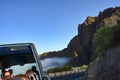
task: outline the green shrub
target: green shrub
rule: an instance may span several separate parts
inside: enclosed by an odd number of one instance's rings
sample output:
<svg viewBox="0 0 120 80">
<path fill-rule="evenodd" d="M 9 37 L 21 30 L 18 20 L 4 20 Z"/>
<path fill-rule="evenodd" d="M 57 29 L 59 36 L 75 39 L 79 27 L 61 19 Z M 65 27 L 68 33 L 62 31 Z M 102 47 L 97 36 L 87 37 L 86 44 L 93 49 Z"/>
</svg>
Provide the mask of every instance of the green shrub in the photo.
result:
<svg viewBox="0 0 120 80">
<path fill-rule="evenodd" d="M 102 48 L 99 46 L 97 46 L 93 52 L 93 54 L 91 58 L 91 61 L 95 60 L 98 56 L 98 54 Z"/>
<path fill-rule="evenodd" d="M 114 38 L 113 29 L 110 27 L 104 26 L 99 29 L 98 30 L 94 35 L 93 40 L 93 44 L 95 48 L 91 57 L 91 61 L 95 60 L 98 56 L 98 54 L 101 50 L 106 49 L 113 46 L 114 41 L 113 38 Z"/>
<path fill-rule="evenodd" d="M 52 68 L 47 70 L 47 73 L 53 73 L 57 72 L 68 71 L 72 70 L 72 66 L 66 66 L 62 67 L 58 67 Z"/>
<path fill-rule="evenodd" d="M 61 69 L 63 69 L 63 71 L 67 71 L 72 70 L 72 66 L 65 66 Z"/>
<path fill-rule="evenodd" d="M 93 40 L 93 44 L 95 48 L 94 49 L 93 53 L 91 57 L 91 61 L 95 60 L 98 56 L 98 53 L 102 50 L 111 48 L 116 44 L 120 42 L 120 35 L 119 37 L 120 31 L 120 24 L 117 25 L 113 27 L 113 28 L 105 26 L 104 26 L 99 29 L 98 30 L 94 35 Z"/>
<path fill-rule="evenodd" d="M 87 69 L 88 67 L 88 65 L 83 65 L 82 64 L 81 69 Z"/>
<path fill-rule="evenodd" d="M 111 45 L 111 41 L 113 41 L 113 35 L 114 37 L 113 33 L 113 29 L 110 27 L 104 26 L 99 29 L 98 30 L 94 35 L 93 42 L 94 46 L 99 46 L 102 47 L 100 46 L 105 47 Z"/>
<path fill-rule="evenodd" d="M 119 41 L 120 43 L 120 34 L 119 36 L 120 32 L 120 24 L 117 25 L 113 28 L 114 32 L 114 36 L 115 34 L 114 39 L 116 45 Z"/>
</svg>

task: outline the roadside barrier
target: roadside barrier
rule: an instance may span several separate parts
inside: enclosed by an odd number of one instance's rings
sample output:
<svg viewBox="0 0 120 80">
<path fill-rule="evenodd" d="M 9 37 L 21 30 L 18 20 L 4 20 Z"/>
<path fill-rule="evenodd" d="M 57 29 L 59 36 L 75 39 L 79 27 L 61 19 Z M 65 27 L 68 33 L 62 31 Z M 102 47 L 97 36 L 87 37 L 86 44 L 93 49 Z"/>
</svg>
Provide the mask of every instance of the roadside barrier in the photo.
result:
<svg viewBox="0 0 120 80">
<path fill-rule="evenodd" d="M 48 73 L 48 76 L 51 77 L 61 76 L 66 75 L 77 73 L 84 72 L 86 70 L 84 69 L 80 69 L 80 67 L 74 67 L 73 70 L 69 71 L 58 72 L 54 73 Z"/>
</svg>

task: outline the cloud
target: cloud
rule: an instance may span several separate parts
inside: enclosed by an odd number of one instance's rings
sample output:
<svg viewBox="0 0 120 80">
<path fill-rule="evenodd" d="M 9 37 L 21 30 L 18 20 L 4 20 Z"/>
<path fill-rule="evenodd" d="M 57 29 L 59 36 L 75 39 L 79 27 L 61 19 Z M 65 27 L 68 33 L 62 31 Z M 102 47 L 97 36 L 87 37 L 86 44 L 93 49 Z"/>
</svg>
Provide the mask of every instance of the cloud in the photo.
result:
<svg viewBox="0 0 120 80">
<path fill-rule="evenodd" d="M 66 57 L 58 58 L 60 57 L 55 57 L 53 58 L 47 58 L 43 60 L 41 60 L 41 61 L 43 68 L 44 71 L 49 70 L 47 69 L 57 67 L 60 66 L 58 67 L 66 65 L 70 59 L 71 58 Z"/>
</svg>

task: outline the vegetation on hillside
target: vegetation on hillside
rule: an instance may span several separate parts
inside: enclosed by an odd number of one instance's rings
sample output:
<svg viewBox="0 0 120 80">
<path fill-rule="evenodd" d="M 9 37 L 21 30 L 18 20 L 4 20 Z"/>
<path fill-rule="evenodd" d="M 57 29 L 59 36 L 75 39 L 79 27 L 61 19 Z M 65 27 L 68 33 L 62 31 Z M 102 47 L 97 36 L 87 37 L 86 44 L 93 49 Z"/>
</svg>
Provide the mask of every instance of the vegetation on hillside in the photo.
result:
<svg viewBox="0 0 120 80">
<path fill-rule="evenodd" d="M 120 25 L 116 25 L 115 27 L 103 26 L 99 29 L 98 30 L 94 35 L 93 40 L 93 44 L 95 48 L 94 49 L 93 54 L 91 58 L 91 61 L 95 60 L 98 56 L 98 53 L 102 50 L 108 49 L 112 47 L 118 42 L 120 42 L 120 36 L 119 38 L 120 30 Z"/>
<path fill-rule="evenodd" d="M 81 70 L 84 69 L 86 70 L 88 67 L 88 65 L 82 65 L 81 68 Z"/>
<path fill-rule="evenodd" d="M 68 71 L 72 70 L 72 66 L 66 66 L 62 67 L 58 67 L 52 68 L 47 70 L 47 73 L 53 73 L 57 72 Z"/>
</svg>

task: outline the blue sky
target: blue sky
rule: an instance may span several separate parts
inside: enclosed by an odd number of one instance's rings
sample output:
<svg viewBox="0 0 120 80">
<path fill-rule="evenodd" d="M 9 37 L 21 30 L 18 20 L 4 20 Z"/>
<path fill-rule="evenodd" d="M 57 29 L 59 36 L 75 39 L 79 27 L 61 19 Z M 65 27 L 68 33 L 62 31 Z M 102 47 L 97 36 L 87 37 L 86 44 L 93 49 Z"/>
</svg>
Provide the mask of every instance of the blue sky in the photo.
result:
<svg viewBox="0 0 120 80">
<path fill-rule="evenodd" d="M 77 33 L 78 24 L 80 24 L 85 20 L 87 16 L 97 16 L 100 10 L 101 11 L 102 11 L 107 8 L 111 7 L 120 6 L 120 0 L 0 0 L 0 44 L 19 43 L 29 42 L 33 42 L 35 45 L 37 49 L 37 50 L 40 54 L 44 52 L 52 51 L 56 51 L 61 50 L 64 48 L 66 48 L 69 42 Z"/>
</svg>

